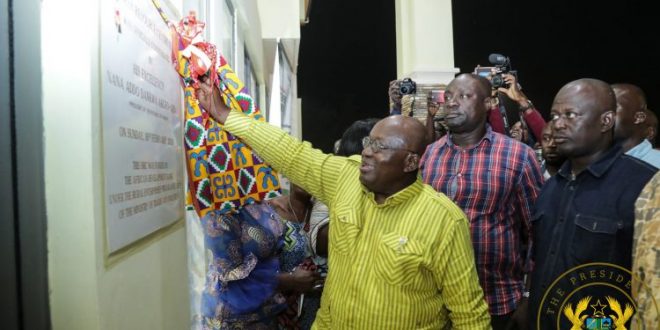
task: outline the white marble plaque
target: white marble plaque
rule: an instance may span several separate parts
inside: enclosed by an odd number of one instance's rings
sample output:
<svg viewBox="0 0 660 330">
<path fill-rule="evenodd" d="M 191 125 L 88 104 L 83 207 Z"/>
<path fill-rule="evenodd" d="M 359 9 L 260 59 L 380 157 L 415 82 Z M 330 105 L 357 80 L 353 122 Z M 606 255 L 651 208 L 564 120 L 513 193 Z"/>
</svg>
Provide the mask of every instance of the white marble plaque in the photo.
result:
<svg viewBox="0 0 660 330">
<path fill-rule="evenodd" d="M 183 218 L 184 208 L 182 126 L 182 91 L 179 78 L 170 61 L 170 43 L 169 31 L 150 0 L 103 0 L 101 4 L 101 97 L 103 144 L 105 222 L 109 253 L 114 252 L 150 234 Z M 179 18 L 167 1 L 161 1 L 163 8 L 171 20 L 177 22 Z"/>
</svg>

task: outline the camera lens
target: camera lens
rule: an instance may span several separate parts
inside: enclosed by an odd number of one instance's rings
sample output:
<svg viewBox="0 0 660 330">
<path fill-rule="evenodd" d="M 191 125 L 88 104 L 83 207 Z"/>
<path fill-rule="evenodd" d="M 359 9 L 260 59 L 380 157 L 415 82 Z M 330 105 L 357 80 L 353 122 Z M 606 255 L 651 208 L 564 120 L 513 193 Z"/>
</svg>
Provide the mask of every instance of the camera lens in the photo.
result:
<svg viewBox="0 0 660 330">
<path fill-rule="evenodd" d="M 498 88 L 503 86 L 504 84 L 504 80 L 502 76 L 498 74 L 498 75 L 493 76 L 491 82 L 494 88 Z"/>
<path fill-rule="evenodd" d="M 399 87 L 399 91 L 401 95 L 414 94 L 416 91 L 416 85 L 414 81 L 413 80 L 409 78 L 404 78 L 406 79 L 401 80 Z"/>
</svg>

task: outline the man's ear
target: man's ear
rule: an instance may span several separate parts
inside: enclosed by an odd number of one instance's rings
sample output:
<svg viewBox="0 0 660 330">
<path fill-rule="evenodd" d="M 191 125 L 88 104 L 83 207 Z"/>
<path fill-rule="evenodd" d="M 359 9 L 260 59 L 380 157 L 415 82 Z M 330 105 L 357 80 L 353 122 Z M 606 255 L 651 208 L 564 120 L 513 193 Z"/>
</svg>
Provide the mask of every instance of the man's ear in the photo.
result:
<svg viewBox="0 0 660 330">
<path fill-rule="evenodd" d="M 407 173 L 415 171 L 419 168 L 419 161 L 420 157 L 418 154 L 412 153 L 408 153 L 404 161 L 404 172 Z"/>
<path fill-rule="evenodd" d="M 637 111 L 634 116 L 634 124 L 640 124 L 645 122 L 647 117 L 645 112 L 641 111 Z"/>
<path fill-rule="evenodd" d="M 601 132 L 606 132 L 612 129 L 614 125 L 614 111 L 608 111 L 604 113 L 600 116 L 601 122 Z"/>
</svg>

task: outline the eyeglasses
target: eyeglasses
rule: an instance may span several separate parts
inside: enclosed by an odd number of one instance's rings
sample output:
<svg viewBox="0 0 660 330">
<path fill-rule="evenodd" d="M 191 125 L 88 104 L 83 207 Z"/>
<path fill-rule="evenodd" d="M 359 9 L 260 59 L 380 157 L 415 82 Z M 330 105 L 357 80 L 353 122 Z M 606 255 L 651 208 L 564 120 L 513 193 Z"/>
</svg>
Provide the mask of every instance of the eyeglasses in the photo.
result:
<svg viewBox="0 0 660 330">
<path fill-rule="evenodd" d="M 378 153 L 384 150 L 404 150 L 410 152 L 414 154 L 417 154 L 417 152 L 404 148 L 391 147 L 383 145 L 380 141 L 372 139 L 368 136 L 367 136 L 363 138 L 362 142 L 363 148 L 371 148 L 371 149 L 374 153 Z"/>
</svg>

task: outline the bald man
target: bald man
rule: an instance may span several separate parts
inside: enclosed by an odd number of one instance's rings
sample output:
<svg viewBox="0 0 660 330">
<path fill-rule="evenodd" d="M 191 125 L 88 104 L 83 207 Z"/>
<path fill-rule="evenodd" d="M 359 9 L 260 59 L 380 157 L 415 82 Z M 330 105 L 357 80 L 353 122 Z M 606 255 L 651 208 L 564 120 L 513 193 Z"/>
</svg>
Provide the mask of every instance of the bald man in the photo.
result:
<svg viewBox="0 0 660 330">
<path fill-rule="evenodd" d="M 648 134 L 648 121 L 652 120 L 648 115 L 646 99 L 644 92 L 637 86 L 630 84 L 612 84 L 612 88 L 615 94 L 617 104 L 614 129 L 615 137 L 621 145 L 622 149 L 626 154 L 642 160 L 660 169 L 660 151 L 653 149 L 653 146 L 647 138 Z"/>
<path fill-rule="evenodd" d="M 310 145 L 296 140 L 278 128 L 253 120 L 239 112 L 229 110 L 222 104 L 218 90 L 206 83 L 196 92 L 201 106 L 227 130 L 252 147 L 264 160 L 328 206 L 330 210 L 329 247 L 329 272 L 313 329 L 440 329 L 451 323 L 452 329 L 489 329 L 490 320 L 475 268 L 468 221 L 462 211 L 445 196 L 436 192 L 417 177 L 418 162 L 426 142 L 425 127 L 416 119 L 400 116 L 392 116 L 378 122 L 364 141 L 362 156 L 343 157 L 324 154 Z"/>
<path fill-rule="evenodd" d="M 560 89 L 554 100 L 551 110 L 551 119 L 554 140 L 558 153 L 568 158 L 554 176 L 546 182 L 537 200 L 533 222 L 535 267 L 532 276 L 530 303 L 533 328 L 555 329 L 559 318 L 561 330 L 580 325 L 580 313 L 568 323 L 569 319 L 563 316 L 567 312 L 559 309 L 569 292 L 573 298 L 590 296 L 584 294 L 590 289 L 577 289 L 578 285 L 588 285 L 589 276 L 574 278 L 575 287 L 564 287 L 558 291 L 554 289 L 547 291 L 564 272 L 586 263 L 601 262 L 630 269 L 634 218 L 634 203 L 640 192 L 657 170 L 649 164 L 624 154 L 620 144 L 614 145 L 613 130 L 617 105 L 614 93 L 607 83 L 593 79 L 581 79 L 569 83 Z M 595 291 L 591 295 L 594 305 L 599 298 L 602 304 L 608 302 Z M 589 306 L 584 315 L 598 316 Z M 602 287 L 590 286 L 594 291 Z"/>
<path fill-rule="evenodd" d="M 488 304 L 494 330 L 514 329 L 526 325 L 527 308 L 527 293 L 523 281 L 529 254 L 525 247 L 530 246 L 531 226 L 531 214 L 534 203 L 543 182 L 542 174 L 533 149 L 518 141 L 495 132 L 486 124 L 492 98 L 490 82 L 481 76 L 463 73 L 450 82 L 445 91 L 446 123 L 449 133 L 428 147 L 422 158 L 422 176 L 424 181 L 453 200 L 466 214 L 470 220 L 471 235 L 476 257 L 477 270 Z"/>
</svg>

